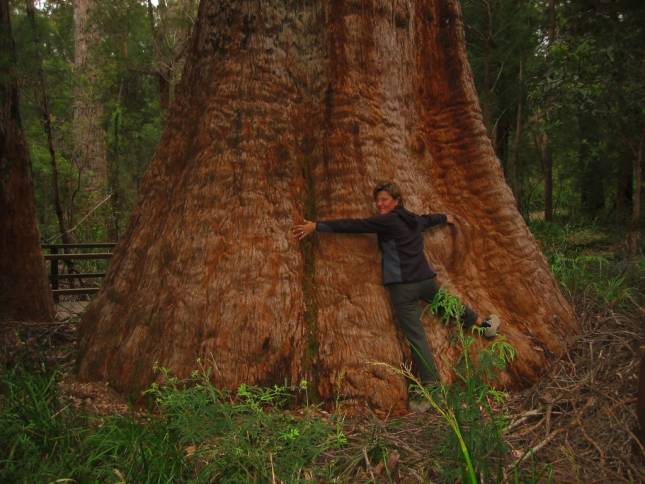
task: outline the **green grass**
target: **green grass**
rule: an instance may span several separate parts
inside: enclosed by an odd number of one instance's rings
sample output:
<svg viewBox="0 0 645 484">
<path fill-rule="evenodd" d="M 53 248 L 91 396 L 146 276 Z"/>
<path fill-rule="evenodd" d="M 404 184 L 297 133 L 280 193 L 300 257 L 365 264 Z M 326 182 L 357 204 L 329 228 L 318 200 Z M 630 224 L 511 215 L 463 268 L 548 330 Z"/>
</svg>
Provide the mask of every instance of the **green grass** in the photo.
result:
<svg viewBox="0 0 645 484">
<path fill-rule="evenodd" d="M 195 373 L 189 381 L 179 381 L 168 376 L 166 384 L 153 386 L 148 392 L 156 408 L 144 418 L 125 415 L 102 417 L 79 413 L 59 395 L 56 374 L 16 368 L 3 371 L 0 377 L 0 482 L 49 482 L 68 479 L 78 482 L 265 482 L 273 479 L 291 482 L 327 478 L 331 470 L 324 465 L 316 465 L 316 460 L 324 451 L 344 445 L 346 440 L 338 421 L 332 419 L 295 415 L 285 407 L 295 396 L 285 387 L 263 389 L 241 386 L 235 396 L 212 387 L 206 375 Z"/>
<path fill-rule="evenodd" d="M 594 225 L 561 225 L 543 222 L 532 222 L 530 228 L 541 244 L 552 271 L 570 298 L 583 296 L 597 305 L 625 309 L 631 304 L 643 299 L 642 289 L 645 272 L 645 257 L 629 258 L 622 254 L 619 250 L 623 234 Z"/>
</svg>

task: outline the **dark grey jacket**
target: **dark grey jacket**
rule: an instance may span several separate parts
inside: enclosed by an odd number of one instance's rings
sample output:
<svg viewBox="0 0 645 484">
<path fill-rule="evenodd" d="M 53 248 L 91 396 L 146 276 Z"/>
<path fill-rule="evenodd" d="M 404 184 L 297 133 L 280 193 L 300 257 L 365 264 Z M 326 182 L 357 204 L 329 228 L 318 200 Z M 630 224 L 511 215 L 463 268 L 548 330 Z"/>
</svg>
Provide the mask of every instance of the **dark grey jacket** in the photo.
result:
<svg viewBox="0 0 645 484">
<path fill-rule="evenodd" d="M 362 219 L 342 219 L 318 221 L 315 228 L 319 232 L 352 233 L 376 233 L 382 254 L 383 284 L 415 282 L 431 278 L 437 276 L 426 260 L 423 250 L 423 231 L 429 228 L 446 222 L 446 214 L 436 214 L 418 215 L 401 207 L 397 207 L 388 214 Z"/>
</svg>

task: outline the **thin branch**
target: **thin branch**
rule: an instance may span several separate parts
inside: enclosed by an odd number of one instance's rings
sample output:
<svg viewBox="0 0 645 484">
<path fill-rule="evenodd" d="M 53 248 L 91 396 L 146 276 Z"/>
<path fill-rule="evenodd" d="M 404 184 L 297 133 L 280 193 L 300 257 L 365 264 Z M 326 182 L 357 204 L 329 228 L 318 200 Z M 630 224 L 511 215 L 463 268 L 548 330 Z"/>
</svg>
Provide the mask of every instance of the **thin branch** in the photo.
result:
<svg viewBox="0 0 645 484">
<path fill-rule="evenodd" d="M 107 197 L 100 202 L 89 211 L 74 227 L 66 231 L 65 234 L 71 233 L 77 229 L 89 216 L 112 197 L 112 192 Z M 51 238 L 46 241 L 47 244 L 63 236 L 63 234 L 58 234 Z"/>
</svg>

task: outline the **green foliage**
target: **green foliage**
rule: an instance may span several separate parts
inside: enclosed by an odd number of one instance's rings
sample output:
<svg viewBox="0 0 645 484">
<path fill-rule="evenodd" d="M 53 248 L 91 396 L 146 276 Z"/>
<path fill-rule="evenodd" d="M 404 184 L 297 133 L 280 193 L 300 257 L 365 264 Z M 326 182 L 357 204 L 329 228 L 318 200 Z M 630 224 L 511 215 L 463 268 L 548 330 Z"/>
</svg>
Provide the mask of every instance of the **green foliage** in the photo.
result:
<svg viewBox="0 0 645 484">
<path fill-rule="evenodd" d="M 225 482 L 258 481 L 270 481 L 272 477 L 289 482 L 297 481 L 305 468 L 313 469 L 312 463 L 327 449 L 342 445 L 346 441 L 339 426 L 328 423 L 318 418 L 298 418 L 286 412 L 286 405 L 295 397 L 287 387 L 277 386 L 262 388 L 241 385 L 234 397 L 211 386 L 208 373 L 195 372 L 189 381 L 181 382 L 169 377 L 163 385 L 154 385 L 147 393 L 153 398 L 171 430 L 176 433 L 181 444 L 196 446 L 190 460 L 198 470 L 197 480 Z"/>
<path fill-rule="evenodd" d="M 17 368 L 2 373 L 0 380 L 2 391 L 0 411 L 0 482 L 51 482 L 61 478 L 84 482 L 113 480 L 118 477 L 129 482 L 171 482 L 188 476 L 181 449 L 160 419 L 152 418 L 147 421 L 140 421 L 128 416 L 111 416 L 103 419 L 79 415 L 66 403 L 61 400 L 57 390 L 58 375 Z"/>
<path fill-rule="evenodd" d="M 541 222 L 532 222 L 529 227 L 540 241 L 552 271 L 569 295 L 586 295 L 601 305 L 611 307 L 624 307 L 639 297 L 638 287 L 642 285 L 643 268 L 633 261 L 616 257 L 610 249 L 620 235 L 612 233 L 593 224 L 581 225 L 563 225 Z"/>
<path fill-rule="evenodd" d="M 445 323 L 456 322 L 457 344 L 460 350 L 460 357 L 453 370 L 458 380 L 451 384 L 438 383 L 432 386 L 424 387 L 415 379 L 414 391 L 439 412 L 452 430 L 446 434 L 441 446 L 440 459 L 443 477 L 447 483 L 460 479 L 470 482 L 479 482 L 477 476 L 483 476 L 485 481 L 495 478 L 502 479 L 502 462 L 506 449 L 503 441 L 502 432 L 506 421 L 503 415 L 495 413 L 490 403 L 502 404 L 506 395 L 490 386 L 500 370 L 505 369 L 506 365 L 515 358 L 515 349 L 499 335 L 493 344 L 476 352 L 476 359 L 472 357 L 476 334 L 482 332 L 481 328 L 475 328 L 469 333 L 464 332 L 459 321 L 464 309 L 459 299 L 442 288 L 428 307 L 436 315 L 440 315 Z"/>
<path fill-rule="evenodd" d="M 466 308 L 459 298 L 451 294 L 443 288 L 440 288 L 435 295 L 433 299 L 427 307 L 432 313 L 440 317 L 443 322 L 447 323 L 451 321 L 459 321 Z"/>
<path fill-rule="evenodd" d="M 492 405 L 500 405 L 504 402 L 505 394 L 491 386 L 491 382 L 496 376 L 515 356 L 515 349 L 500 337 L 491 346 L 479 350 L 474 360 L 472 356 L 475 337 L 464 332 L 457 324 L 457 343 L 460 349 L 460 357 L 454 369 L 456 379 L 454 383 L 448 384 L 438 383 L 434 385 L 424 386 L 418 378 L 409 370 L 399 370 L 386 365 L 392 370 L 405 376 L 414 382 L 410 390 L 418 397 L 429 403 L 430 407 L 442 417 L 447 426 L 444 433 L 437 436 L 438 455 L 435 463 L 439 470 L 442 482 L 464 482 L 477 483 L 481 477 L 484 482 L 501 480 L 503 475 L 503 463 L 506 450 L 502 433 L 507 420 L 503 413 L 494 410 Z"/>
<path fill-rule="evenodd" d="M 462 2 L 466 31 L 468 54 L 489 132 L 493 135 L 494 147 L 507 172 L 511 158 L 517 167 L 518 186 L 514 187 L 520 209 L 526 216 L 533 211 L 544 209 L 544 159 L 550 159 L 553 167 L 553 200 L 556 213 L 575 220 L 613 217 L 623 224 L 631 202 L 629 198 L 634 188 L 631 167 L 637 156 L 640 137 L 645 123 L 645 89 L 642 58 L 645 54 L 645 3 L 628 0 L 608 2 L 561 2 L 492 0 L 485 2 L 467 0 Z"/>
<path fill-rule="evenodd" d="M 295 398 L 293 392 L 284 387 L 261 388 L 241 386 L 235 395 L 215 389 L 205 373 L 194 373 L 190 379 L 181 382 L 165 373 L 165 383 L 152 386 L 146 394 L 154 401 L 157 413 L 146 416 L 116 415 L 101 417 L 80 414 L 61 398 L 57 391 L 58 375 L 19 368 L 2 372 L 0 379 L 0 482 L 52 482 L 58 479 L 68 479 L 80 482 L 235 482 L 282 480 L 289 483 L 305 479 L 304 475 L 323 477 L 328 475 L 329 469 L 315 465 L 316 459 L 326 450 L 343 446 L 347 441 L 339 420 L 328 421 L 321 418 L 291 414 L 285 406 Z"/>
<path fill-rule="evenodd" d="M 447 482 L 453 482 L 460 477 L 471 482 L 479 482 L 475 475 L 483 476 L 485 481 L 498 480 L 502 477 L 503 458 L 506 452 L 502 432 L 506 424 L 504 415 L 493 411 L 490 403 L 502 404 L 505 397 L 503 393 L 491 387 L 489 382 L 495 371 L 505 368 L 506 363 L 515 356 L 513 348 L 505 342 L 497 342 L 489 348 L 480 351 L 475 362 L 471 360 L 470 353 L 474 338 L 458 328 L 458 339 L 463 351 L 455 371 L 459 381 L 452 384 L 438 384 L 420 392 L 423 397 L 432 399 L 451 428 L 452 432 L 448 433 L 440 448 L 440 459 L 443 479 Z"/>
<path fill-rule="evenodd" d="M 80 457 L 69 450 L 78 446 L 81 437 L 68 411 L 58 403 L 56 392 L 56 374 L 48 375 L 39 372 L 16 369 L 1 372 L 0 377 L 1 398 L 0 403 L 0 482 L 48 482 L 65 475 L 66 469 L 80 465 Z"/>
</svg>

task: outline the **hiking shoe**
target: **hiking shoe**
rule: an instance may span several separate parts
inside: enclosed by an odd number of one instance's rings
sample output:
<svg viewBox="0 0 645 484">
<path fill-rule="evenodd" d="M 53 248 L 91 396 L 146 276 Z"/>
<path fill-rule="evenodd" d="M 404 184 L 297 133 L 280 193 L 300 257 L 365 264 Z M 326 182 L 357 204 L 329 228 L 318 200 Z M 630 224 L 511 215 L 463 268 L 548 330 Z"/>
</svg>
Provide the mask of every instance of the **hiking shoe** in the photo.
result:
<svg viewBox="0 0 645 484">
<path fill-rule="evenodd" d="M 499 316 L 494 314 L 491 314 L 485 318 L 482 322 L 480 326 L 485 329 L 483 334 L 485 338 L 490 339 L 494 338 L 497 334 L 497 330 L 501 324 L 501 320 Z"/>
<path fill-rule="evenodd" d="M 416 413 L 423 413 L 427 412 L 430 408 L 431 407 L 430 403 L 426 400 L 412 400 L 410 401 L 409 402 L 409 408 L 411 412 Z"/>
</svg>

